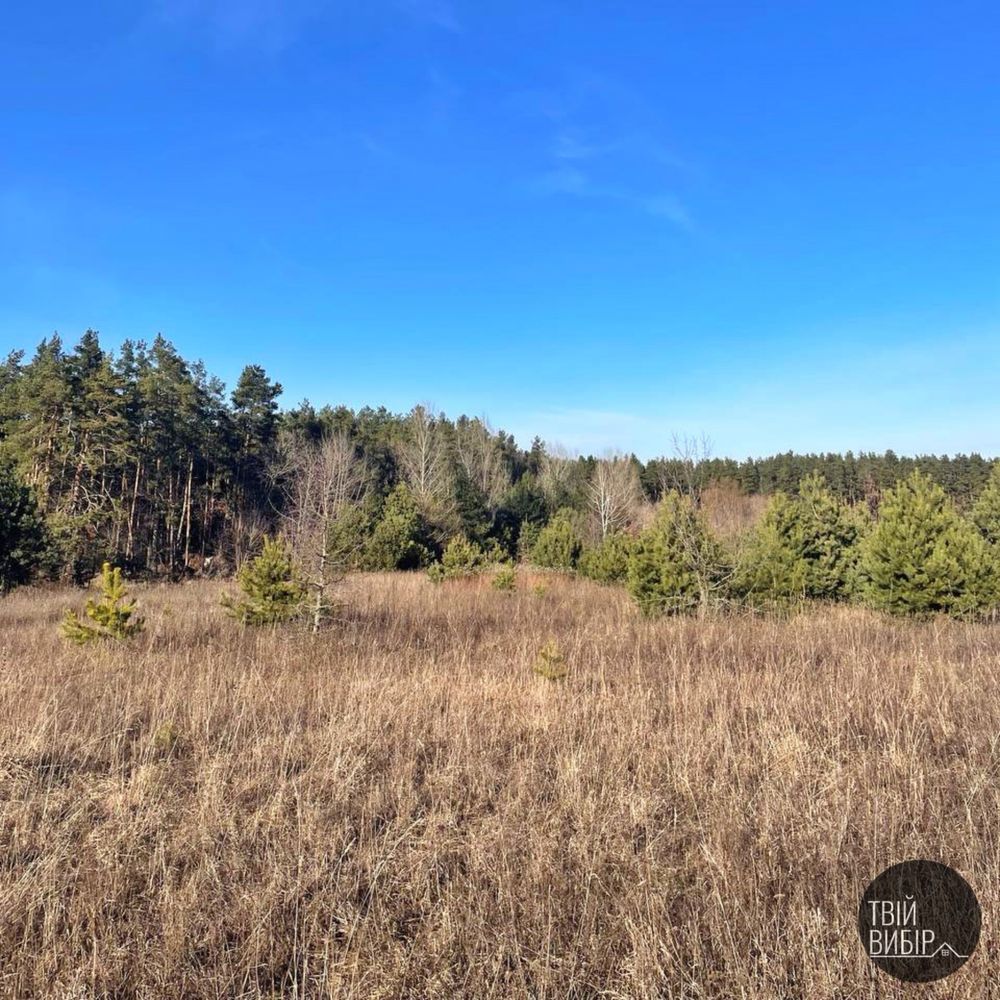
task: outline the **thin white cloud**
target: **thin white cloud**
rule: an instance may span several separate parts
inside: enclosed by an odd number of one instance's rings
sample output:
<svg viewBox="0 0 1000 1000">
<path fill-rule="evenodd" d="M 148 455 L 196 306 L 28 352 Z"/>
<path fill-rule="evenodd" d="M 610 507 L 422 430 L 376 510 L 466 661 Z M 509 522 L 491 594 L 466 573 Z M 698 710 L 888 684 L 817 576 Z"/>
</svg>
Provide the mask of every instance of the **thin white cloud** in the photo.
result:
<svg viewBox="0 0 1000 1000">
<path fill-rule="evenodd" d="M 689 230 L 693 228 L 690 216 L 686 208 L 675 195 L 665 194 L 642 200 L 643 207 L 649 214 L 666 219 L 681 228 Z"/>
<path fill-rule="evenodd" d="M 252 49 L 277 54 L 294 44 L 310 21 L 331 7 L 328 0 L 158 0 L 155 10 L 155 18 L 159 25 L 171 27 L 176 30 L 200 33 L 221 50 Z"/>
<path fill-rule="evenodd" d="M 550 171 L 538 177 L 531 186 L 536 193 L 542 195 L 569 195 L 583 197 L 596 197 L 586 173 L 576 168 L 570 167 L 562 167 Z"/>
<path fill-rule="evenodd" d="M 558 160 L 568 160 L 572 161 L 587 160 L 599 155 L 602 151 L 601 147 L 584 141 L 574 132 L 562 130 L 556 134 L 553 144 L 552 155 Z"/>
<path fill-rule="evenodd" d="M 647 195 L 626 189 L 597 183 L 587 172 L 576 166 L 559 166 L 535 178 L 529 187 L 539 196 L 563 196 L 625 204 L 635 210 L 669 222 L 678 228 L 692 232 L 694 227 L 691 217 L 686 207 L 677 196 L 671 193 Z"/>
<path fill-rule="evenodd" d="M 446 0 L 399 0 L 400 7 L 416 19 L 448 32 L 457 33 L 462 32 L 462 25 L 452 4 Z"/>
<path fill-rule="evenodd" d="M 656 120 L 640 108 L 641 103 L 630 91 L 604 78 L 588 76 L 565 92 L 525 91 L 515 95 L 510 104 L 518 113 L 544 120 L 549 136 L 546 145 L 546 165 L 528 185 L 538 195 L 572 197 L 618 203 L 689 232 L 696 231 L 692 215 L 676 189 L 690 172 L 690 167 L 663 142 Z"/>
</svg>

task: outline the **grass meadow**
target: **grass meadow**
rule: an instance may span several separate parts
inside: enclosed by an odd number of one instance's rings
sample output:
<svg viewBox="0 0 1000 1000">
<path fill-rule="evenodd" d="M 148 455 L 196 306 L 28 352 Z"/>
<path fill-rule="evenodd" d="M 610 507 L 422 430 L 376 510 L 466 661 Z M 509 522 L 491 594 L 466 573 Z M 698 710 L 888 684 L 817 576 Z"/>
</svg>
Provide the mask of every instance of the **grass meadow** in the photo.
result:
<svg viewBox="0 0 1000 1000">
<path fill-rule="evenodd" d="M 79 590 L 22 590 L 0 601 L 0 997 L 291 998 L 856 998 L 997 996 L 1000 863 L 1000 628 L 943 621 L 895 622 L 855 608 L 824 608 L 788 618 L 641 619 L 622 592 L 581 581 L 521 572 L 513 595 L 493 591 L 487 578 L 433 585 L 423 575 L 360 575 L 345 581 L 337 623 L 317 637 L 295 629 L 244 630 L 225 617 L 217 602 L 226 585 L 211 581 L 135 587 L 148 628 L 128 646 L 73 647 L 57 631 L 65 608 L 83 605 Z M 888 865 L 909 858 L 939 859 L 962 872 L 979 894 L 985 921 L 978 951 L 962 970 L 935 987 L 904 987 L 878 973 L 862 951 L 856 928 L 858 900 L 868 881 Z M 541 647 L 555 641 L 569 669 L 565 680 L 546 680 L 531 669 Z"/>
</svg>

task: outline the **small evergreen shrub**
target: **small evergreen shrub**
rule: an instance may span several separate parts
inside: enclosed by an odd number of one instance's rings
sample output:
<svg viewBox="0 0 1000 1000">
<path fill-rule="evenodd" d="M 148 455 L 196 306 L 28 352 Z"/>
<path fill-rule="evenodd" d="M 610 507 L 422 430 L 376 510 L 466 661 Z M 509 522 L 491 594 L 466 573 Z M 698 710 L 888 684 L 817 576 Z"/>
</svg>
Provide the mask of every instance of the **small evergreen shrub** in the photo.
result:
<svg viewBox="0 0 1000 1000">
<path fill-rule="evenodd" d="M 180 728 L 172 721 L 167 721 L 158 727 L 152 735 L 152 747 L 158 756 L 169 756 L 174 755 L 183 748 L 185 741 Z"/>
<path fill-rule="evenodd" d="M 739 560 L 736 587 L 751 604 L 786 605 L 804 599 L 840 600 L 848 597 L 855 581 L 858 552 L 857 543 L 863 533 L 864 519 L 831 494 L 820 475 L 812 474 L 802 479 L 797 495 L 775 494 Z"/>
<path fill-rule="evenodd" d="M 426 528 L 415 499 L 405 484 L 398 484 L 388 495 L 380 518 L 365 542 L 360 564 L 366 569 L 388 571 L 399 569 L 416 569 L 426 565 L 431 561 L 431 553 L 426 543 Z"/>
<path fill-rule="evenodd" d="M 241 596 L 224 595 L 222 603 L 227 612 L 242 624 L 257 626 L 279 624 L 295 619 L 303 613 L 307 591 L 299 577 L 289 547 L 278 538 L 265 538 L 261 553 L 243 567 L 237 576 Z"/>
<path fill-rule="evenodd" d="M 446 573 L 443 566 L 440 562 L 436 562 L 427 568 L 427 575 L 431 582 L 437 584 L 443 582 L 446 577 Z"/>
<path fill-rule="evenodd" d="M 62 635 L 80 645 L 93 641 L 110 639 L 122 642 L 140 633 L 144 627 L 144 620 L 136 614 L 136 601 L 128 601 L 128 592 L 122 579 L 121 569 L 106 562 L 102 565 L 101 582 L 101 595 L 99 600 L 88 599 L 83 619 L 72 610 L 68 610 L 61 626 Z"/>
<path fill-rule="evenodd" d="M 569 669 L 564 656 L 554 638 L 547 643 L 541 648 L 533 665 L 533 672 L 549 681 L 558 681 L 563 679 L 568 675 Z"/>
<path fill-rule="evenodd" d="M 516 572 L 513 566 L 506 565 L 500 568 L 494 576 L 492 582 L 492 587 L 496 590 L 502 592 L 513 592 L 516 588 Z"/>
<path fill-rule="evenodd" d="M 886 493 L 881 505 L 877 524 L 862 543 L 859 566 L 861 597 L 873 607 L 896 614 L 922 616 L 939 611 L 961 616 L 985 612 L 997 606 L 1000 586 L 996 554 L 971 523 L 960 516 L 942 489 L 921 472 L 915 472 Z"/>
<path fill-rule="evenodd" d="M 629 592 L 643 613 L 649 616 L 708 608 L 724 578 L 726 571 L 724 555 L 689 499 L 672 491 L 662 499 L 652 522 L 638 537 L 628 557 L 627 585 Z"/>
<path fill-rule="evenodd" d="M 624 583 L 627 578 L 629 556 L 636 545 L 633 537 L 622 533 L 611 533 L 597 547 L 585 549 L 579 560 L 578 569 L 580 574 L 599 583 L 608 585 Z"/>
<path fill-rule="evenodd" d="M 581 531 L 578 526 L 578 516 L 571 510 L 567 508 L 559 510 L 541 531 L 531 549 L 530 559 L 533 564 L 540 567 L 568 571 L 575 569 L 584 547 Z"/>
<path fill-rule="evenodd" d="M 365 548 L 372 533 L 371 514 L 364 504 L 346 505 L 329 527 L 328 536 L 328 558 L 332 566 L 344 572 L 361 568 L 364 560 Z"/>
<path fill-rule="evenodd" d="M 519 531 L 517 545 L 517 557 L 523 561 L 530 561 L 532 556 L 532 551 L 534 546 L 537 542 L 542 529 L 542 525 L 534 521 L 527 521 L 522 523 Z"/>
<path fill-rule="evenodd" d="M 478 571 L 486 561 L 482 550 L 475 542 L 471 542 L 463 536 L 455 536 L 448 542 L 443 553 L 441 563 L 446 577 L 452 578 L 470 575 Z"/>
</svg>

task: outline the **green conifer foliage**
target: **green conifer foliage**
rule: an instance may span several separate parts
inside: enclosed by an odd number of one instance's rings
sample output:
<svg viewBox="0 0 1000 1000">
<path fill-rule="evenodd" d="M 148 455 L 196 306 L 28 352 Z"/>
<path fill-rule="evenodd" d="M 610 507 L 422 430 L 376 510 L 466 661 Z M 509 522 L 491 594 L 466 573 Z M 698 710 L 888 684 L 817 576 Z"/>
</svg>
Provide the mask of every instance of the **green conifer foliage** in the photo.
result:
<svg viewBox="0 0 1000 1000">
<path fill-rule="evenodd" d="M 708 530 L 690 500 L 675 492 L 668 492 L 660 503 L 653 521 L 638 537 L 629 556 L 627 580 L 628 590 L 645 615 L 675 613 L 697 609 L 703 614 L 721 594 L 727 575 L 723 552 Z"/>
<path fill-rule="evenodd" d="M 785 603 L 806 598 L 835 600 L 846 597 L 853 581 L 857 555 L 856 544 L 862 531 L 863 520 L 828 491 L 823 476 L 813 473 L 801 480 L 798 495 L 776 493 L 740 560 L 736 587 L 753 602 Z"/>
<path fill-rule="evenodd" d="M 140 633 L 145 625 L 143 619 L 135 614 L 137 603 L 129 600 L 120 569 L 105 562 L 102 567 L 101 582 L 101 596 L 99 600 L 88 599 L 85 610 L 86 620 L 82 619 L 72 610 L 68 611 L 61 626 L 61 631 L 65 637 L 81 645 L 96 640 L 110 639 L 124 641 Z"/>
<path fill-rule="evenodd" d="M 259 626 L 278 624 L 294 619 L 303 613 L 307 590 L 299 577 L 288 546 L 279 539 L 265 537 L 261 553 L 242 567 L 237 576 L 241 596 L 235 598 L 230 595 L 224 596 L 222 603 L 227 612 L 243 624 Z"/>
<path fill-rule="evenodd" d="M 423 521 L 415 498 L 406 485 L 398 484 L 387 497 L 381 517 L 366 542 L 363 560 L 364 568 L 374 570 L 414 569 L 427 564 L 432 556 L 424 541 L 425 532 Z"/>
<path fill-rule="evenodd" d="M 999 594 L 996 556 L 971 524 L 960 516 L 942 489 L 921 472 L 915 472 L 885 494 L 880 510 L 879 521 L 861 545 L 859 569 L 862 596 L 871 606 L 897 614 L 924 615 L 937 612 L 965 615 L 986 611 L 996 606 Z"/>
<path fill-rule="evenodd" d="M 586 549 L 580 558 L 578 568 L 580 574 L 599 583 L 608 585 L 624 583 L 627 578 L 629 557 L 636 544 L 632 536 L 617 532 L 608 535 L 598 546 Z"/>
<path fill-rule="evenodd" d="M 441 562 L 445 577 L 451 578 L 470 575 L 476 572 L 486 561 L 483 551 L 475 542 L 471 542 L 463 536 L 456 536 L 449 541 L 445 548 Z"/>
<path fill-rule="evenodd" d="M 1000 461 L 993 464 L 987 484 L 978 497 L 972 509 L 972 520 L 982 536 L 992 545 L 1000 544 Z"/>
<path fill-rule="evenodd" d="M 18 585 L 28 582 L 44 556 L 47 544 L 47 535 L 44 524 L 31 491 L 24 486 L 11 468 L 0 463 L 0 595 Z"/>
<path fill-rule="evenodd" d="M 569 667 L 563 653 L 555 640 L 551 639 L 540 649 L 532 668 L 535 673 L 546 680 L 554 682 L 563 680 L 568 676 Z"/>
<path fill-rule="evenodd" d="M 540 567 L 568 571 L 575 569 L 584 547 L 581 533 L 577 525 L 577 516 L 571 509 L 565 508 L 559 510 L 540 532 L 531 549 L 530 558 L 532 563 Z"/>
</svg>

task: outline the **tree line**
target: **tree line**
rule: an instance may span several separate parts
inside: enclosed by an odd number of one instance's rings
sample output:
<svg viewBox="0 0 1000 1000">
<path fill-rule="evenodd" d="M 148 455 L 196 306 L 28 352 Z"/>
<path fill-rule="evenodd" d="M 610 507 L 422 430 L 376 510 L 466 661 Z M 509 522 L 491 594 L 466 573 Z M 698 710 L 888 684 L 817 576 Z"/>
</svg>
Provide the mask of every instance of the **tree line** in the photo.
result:
<svg viewBox="0 0 1000 1000">
<path fill-rule="evenodd" d="M 187 362 L 163 336 L 106 350 L 93 330 L 68 349 L 57 335 L 43 340 L 31 357 L 13 351 L 0 366 L 0 589 L 38 576 L 82 582 L 107 561 L 133 574 L 181 575 L 233 571 L 259 550 L 265 535 L 282 534 L 297 552 L 319 618 L 331 583 L 348 569 L 412 569 L 444 564 L 450 545 L 470 546 L 485 561 L 526 559 L 628 584 L 639 595 L 641 577 L 665 573 L 690 579 L 698 607 L 755 594 L 785 600 L 794 594 L 840 598 L 860 592 L 860 571 L 847 573 L 844 589 L 831 591 L 810 584 L 814 570 L 799 565 L 781 586 L 750 578 L 755 564 L 765 575 L 785 558 L 774 539 L 793 532 L 788 517 L 820 483 L 822 500 L 852 527 L 834 546 L 851 552 L 885 520 L 879 512 L 899 499 L 900 483 L 923 483 L 964 526 L 993 482 L 992 464 L 980 455 L 902 458 L 894 454 L 784 455 L 738 461 L 713 457 L 697 442 L 673 442 L 670 455 L 643 463 L 633 455 L 575 456 L 535 439 L 527 449 L 480 417 L 448 418 L 425 405 L 403 414 L 372 407 L 278 407 L 282 389 L 259 365 L 245 366 L 231 393 L 198 362 Z M 642 545 L 652 553 L 640 569 Z"/>
</svg>

